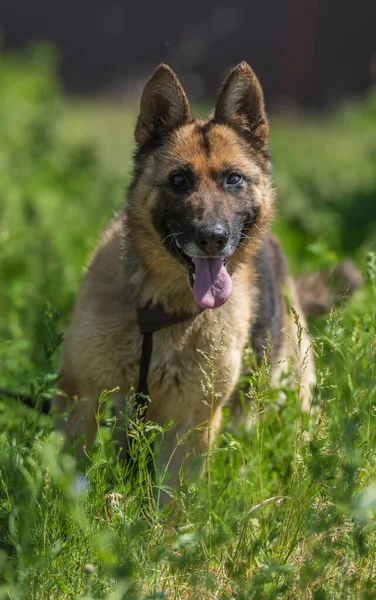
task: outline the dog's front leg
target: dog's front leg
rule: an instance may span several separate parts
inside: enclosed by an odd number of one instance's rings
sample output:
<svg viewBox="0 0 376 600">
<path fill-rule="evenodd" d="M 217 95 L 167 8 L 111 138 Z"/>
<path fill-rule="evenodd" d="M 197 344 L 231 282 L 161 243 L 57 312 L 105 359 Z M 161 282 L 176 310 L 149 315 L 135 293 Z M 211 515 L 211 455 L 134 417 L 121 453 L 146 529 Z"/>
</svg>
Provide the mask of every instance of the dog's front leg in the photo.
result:
<svg viewBox="0 0 376 600">
<path fill-rule="evenodd" d="M 54 403 L 56 410 L 55 428 L 64 434 L 64 450 L 69 450 L 73 444 L 77 458 L 81 458 L 85 452 L 85 448 L 91 448 L 95 440 L 97 429 L 96 413 L 98 405 L 98 399 L 88 398 L 78 400 L 71 402 L 69 398 L 56 395 Z"/>
<path fill-rule="evenodd" d="M 163 505 L 171 499 L 171 493 L 168 489 L 178 490 L 180 482 L 180 471 L 182 467 L 182 476 L 188 481 L 197 479 L 203 473 L 205 464 L 202 455 L 210 450 L 221 424 L 222 410 L 219 406 L 207 420 L 193 428 L 183 424 L 175 424 L 172 428 L 165 432 L 157 442 L 156 447 L 157 485 L 156 499 Z"/>
<path fill-rule="evenodd" d="M 116 421 L 114 432 L 119 458 L 125 461 L 129 458 L 128 453 L 128 436 L 127 432 L 131 413 L 127 404 L 125 393 L 119 391 L 117 392 L 111 392 L 110 399 Z"/>
</svg>

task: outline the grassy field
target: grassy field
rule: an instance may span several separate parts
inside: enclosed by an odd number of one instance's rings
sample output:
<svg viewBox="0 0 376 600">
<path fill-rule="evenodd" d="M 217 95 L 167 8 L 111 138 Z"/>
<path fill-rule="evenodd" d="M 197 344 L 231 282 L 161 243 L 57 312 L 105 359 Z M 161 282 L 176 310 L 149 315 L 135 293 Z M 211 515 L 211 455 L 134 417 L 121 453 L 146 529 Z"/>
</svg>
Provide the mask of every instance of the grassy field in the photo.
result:
<svg viewBox="0 0 376 600">
<path fill-rule="evenodd" d="M 223 600 L 374 599 L 376 595 L 376 465 L 375 461 L 376 411 L 376 253 L 376 96 L 371 94 L 362 104 L 346 105 L 325 120 L 281 114 L 271 115 L 272 143 L 279 207 L 274 228 L 283 242 L 293 273 L 335 264 L 344 256 L 353 256 L 364 275 L 364 285 L 355 298 L 326 317 L 310 322 L 317 362 L 318 385 L 314 395 L 320 416 L 317 424 L 299 416 L 297 392 L 284 387 L 285 403 L 281 405 L 279 392 L 268 385 L 268 365 L 262 363 L 250 379 L 242 382 L 246 398 L 253 407 L 253 427 L 233 432 L 227 419 L 214 449 L 207 455 L 207 470 L 201 482 L 182 486 L 178 512 L 160 511 L 152 499 L 152 486 L 140 451 L 140 476 L 133 480 L 118 459 L 111 434 L 113 422 L 104 394 L 98 419 L 108 427 L 98 426 L 98 442 L 83 466 L 61 451 L 49 418 L 0 397 L 0 597 L 8 600 L 93 599 L 156 599 Z M 106 101 L 67 100 L 61 95 L 48 49 L 40 48 L 27 58 L 0 58 L 0 387 L 29 392 L 40 398 L 52 393 L 61 339 L 87 259 L 102 228 L 122 204 L 131 166 L 133 108 Z"/>
</svg>

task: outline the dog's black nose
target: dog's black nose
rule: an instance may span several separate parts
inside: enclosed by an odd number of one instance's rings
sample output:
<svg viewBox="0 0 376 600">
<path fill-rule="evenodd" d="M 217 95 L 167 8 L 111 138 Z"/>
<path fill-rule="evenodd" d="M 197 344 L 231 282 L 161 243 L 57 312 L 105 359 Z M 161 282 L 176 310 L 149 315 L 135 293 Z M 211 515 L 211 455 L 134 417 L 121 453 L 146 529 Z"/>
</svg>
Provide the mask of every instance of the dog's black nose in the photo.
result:
<svg viewBox="0 0 376 600">
<path fill-rule="evenodd" d="M 218 223 L 212 228 L 207 228 L 207 227 L 199 229 L 196 234 L 195 242 L 199 249 L 209 255 L 214 254 L 221 253 L 226 246 L 229 238 L 229 233 L 226 227 L 222 224 Z"/>
</svg>

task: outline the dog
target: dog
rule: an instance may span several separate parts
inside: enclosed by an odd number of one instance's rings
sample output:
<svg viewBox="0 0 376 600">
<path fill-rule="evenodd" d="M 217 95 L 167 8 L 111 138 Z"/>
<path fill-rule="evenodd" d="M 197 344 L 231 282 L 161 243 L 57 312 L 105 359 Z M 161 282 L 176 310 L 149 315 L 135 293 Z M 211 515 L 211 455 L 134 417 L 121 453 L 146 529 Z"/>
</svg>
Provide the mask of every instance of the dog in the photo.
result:
<svg viewBox="0 0 376 600">
<path fill-rule="evenodd" d="M 243 349 L 251 342 L 256 358 L 261 359 L 269 339 L 271 345 L 272 381 L 277 382 L 286 358 L 290 357 L 299 376 L 303 410 L 309 410 L 309 399 L 315 380 L 314 359 L 299 296 L 278 242 L 270 233 L 275 193 L 272 182 L 272 171 L 268 142 L 269 129 L 260 82 L 249 65 L 243 61 L 231 71 L 220 91 L 214 111 L 207 120 L 193 119 L 186 95 L 176 75 L 168 66 L 161 64 L 150 77 L 143 92 L 135 132 L 134 170 L 124 210 L 112 221 L 102 237 L 80 288 L 72 321 L 65 336 L 59 373 L 59 393 L 54 397 L 58 428 L 64 433 L 67 446 L 75 438 L 88 448 L 93 444 L 97 428 L 95 415 L 102 390 L 119 390 L 110 394 L 118 410 L 124 410 L 124 402 L 138 381 L 143 337 L 139 330 L 137 311 L 159 307 L 166 318 L 179 321 L 155 332 L 147 377 L 150 400 L 146 414 L 147 419 L 160 425 L 173 424 L 165 433 L 156 458 L 157 468 L 162 471 L 168 465 L 167 486 L 178 487 L 180 467 L 186 457 L 201 451 L 212 443 L 221 423 L 222 407 L 231 399 L 241 372 Z M 295 310 L 295 316 L 285 303 L 286 295 Z M 302 330 L 297 334 L 296 315 Z M 179 322 L 180 315 L 186 315 L 185 321 Z"/>
</svg>

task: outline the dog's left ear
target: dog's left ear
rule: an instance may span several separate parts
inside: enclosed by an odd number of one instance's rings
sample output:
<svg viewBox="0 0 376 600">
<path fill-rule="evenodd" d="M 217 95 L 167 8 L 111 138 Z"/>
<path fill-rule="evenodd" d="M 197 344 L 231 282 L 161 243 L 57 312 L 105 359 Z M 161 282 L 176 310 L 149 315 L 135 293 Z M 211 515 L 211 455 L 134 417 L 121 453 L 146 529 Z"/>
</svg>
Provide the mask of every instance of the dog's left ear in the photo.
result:
<svg viewBox="0 0 376 600">
<path fill-rule="evenodd" d="M 160 64 L 153 73 L 149 79 L 143 92 L 140 105 L 140 111 L 135 130 L 135 137 L 136 141 L 140 146 L 154 138 L 163 136 L 174 128 L 187 122 L 191 119 L 191 112 L 188 100 L 184 91 L 175 73 L 166 65 Z"/>
<path fill-rule="evenodd" d="M 269 131 L 268 123 L 265 111 L 263 94 L 261 86 L 255 74 L 249 65 L 243 61 L 232 70 L 226 80 L 219 95 L 214 114 L 214 119 L 223 122 L 227 122 L 240 132 L 251 140 L 257 140 L 266 145 Z"/>
</svg>

